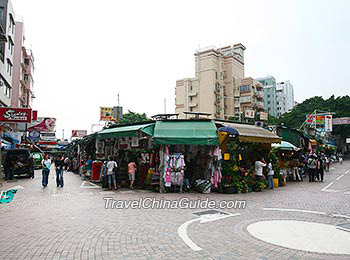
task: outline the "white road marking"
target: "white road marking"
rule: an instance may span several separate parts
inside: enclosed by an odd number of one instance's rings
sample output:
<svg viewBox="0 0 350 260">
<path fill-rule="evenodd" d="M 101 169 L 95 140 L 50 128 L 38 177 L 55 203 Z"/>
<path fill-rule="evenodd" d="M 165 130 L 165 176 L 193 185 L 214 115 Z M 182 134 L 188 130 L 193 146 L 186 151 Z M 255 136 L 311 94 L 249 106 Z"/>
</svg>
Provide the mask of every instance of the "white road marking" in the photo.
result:
<svg viewBox="0 0 350 260">
<path fill-rule="evenodd" d="M 348 171 L 347 171 L 343 174 L 348 174 L 350 171 L 349 169 Z"/>
<path fill-rule="evenodd" d="M 339 190 L 327 189 L 328 190 L 324 190 L 324 192 L 334 192 L 332 193 L 341 192 Z"/>
<path fill-rule="evenodd" d="M 350 195 L 350 192 L 344 192 L 345 195 Z"/>
<path fill-rule="evenodd" d="M 81 188 L 93 189 L 94 188 L 101 188 L 101 187 L 93 183 L 85 181 L 83 181 L 80 187 Z M 86 184 L 90 186 L 85 186 Z"/>
<path fill-rule="evenodd" d="M 336 180 L 340 180 L 343 176 L 344 178 L 344 174 L 340 175 L 340 176 L 336 178 Z"/>
<path fill-rule="evenodd" d="M 188 247 L 189 247 L 194 251 L 200 251 L 203 249 L 202 248 L 195 244 L 189 237 L 187 233 L 187 227 L 191 224 L 196 221 L 200 221 L 200 223 L 206 223 L 215 221 L 230 217 L 241 215 L 238 213 L 236 214 L 230 214 L 226 215 L 212 214 L 202 215 L 201 217 L 187 221 L 181 225 L 178 229 L 178 234 Z"/>
<path fill-rule="evenodd" d="M 23 186 L 19 185 L 12 187 L 7 190 L 13 189 L 17 189 L 15 190 L 21 189 L 25 189 Z"/>
<path fill-rule="evenodd" d="M 296 212 L 307 213 L 316 214 L 325 215 L 328 213 L 324 212 L 312 211 L 308 210 L 296 209 L 292 209 L 276 208 L 263 208 L 263 210 L 272 211 L 279 211 Z"/>
<path fill-rule="evenodd" d="M 350 216 L 343 215 L 339 214 L 332 214 L 332 216 L 336 217 L 347 218 L 345 219 L 350 219 Z"/>
<path fill-rule="evenodd" d="M 333 182 L 332 182 L 329 184 L 320 191 L 324 191 L 327 190 L 332 184 L 333 186 Z"/>
</svg>

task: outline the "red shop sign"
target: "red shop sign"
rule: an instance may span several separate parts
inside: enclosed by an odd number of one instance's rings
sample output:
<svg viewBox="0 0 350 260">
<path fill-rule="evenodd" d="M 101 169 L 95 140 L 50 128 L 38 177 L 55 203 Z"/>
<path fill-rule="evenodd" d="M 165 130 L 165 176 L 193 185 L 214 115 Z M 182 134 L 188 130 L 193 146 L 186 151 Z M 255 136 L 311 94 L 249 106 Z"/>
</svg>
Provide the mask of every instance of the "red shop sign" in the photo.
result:
<svg viewBox="0 0 350 260">
<path fill-rule="evenodd" d="M 32 109 L 22 108 L 15 108 L 1 107 L 0 110 L 0 122 L 26 122 L 30 123 L 32 120 Z"/>
</svg>

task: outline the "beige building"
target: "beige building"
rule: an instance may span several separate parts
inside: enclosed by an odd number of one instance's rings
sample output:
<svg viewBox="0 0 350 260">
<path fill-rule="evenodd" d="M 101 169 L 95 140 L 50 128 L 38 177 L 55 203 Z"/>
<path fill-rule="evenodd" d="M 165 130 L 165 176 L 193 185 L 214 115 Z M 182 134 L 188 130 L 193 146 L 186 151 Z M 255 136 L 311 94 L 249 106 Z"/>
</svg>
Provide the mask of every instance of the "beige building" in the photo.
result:
<svg viewBox="0 0 350 260">
<path fill-rule="evenodd" d="M 259 82 L 250 77 L 249 77 L 242 79 L 239 90 L 240 92 L 240 111 L 244 114 L 247 110 L 254 111 L 254 113 L 265 111 L 264 110 L 264 93 L 262 84 Z"/>
<path fill-rule="evenodd" d="M 176 107 L 175 111 L 179 114 L 179 118 L 185 118 L 184 112 L 199 112 L 211 114 L 211 118 L 226 119 L 239 114 L 240 110 L 240 89 L 241 81 L 244 77 L 244 51 L 246 48 L 241 44 L 237 44 L 221 48 L 209 47 L 205 49 L 199 50 L 195 53 L 195 77 L 177 80 L 176 85 Z"/>
</svg>

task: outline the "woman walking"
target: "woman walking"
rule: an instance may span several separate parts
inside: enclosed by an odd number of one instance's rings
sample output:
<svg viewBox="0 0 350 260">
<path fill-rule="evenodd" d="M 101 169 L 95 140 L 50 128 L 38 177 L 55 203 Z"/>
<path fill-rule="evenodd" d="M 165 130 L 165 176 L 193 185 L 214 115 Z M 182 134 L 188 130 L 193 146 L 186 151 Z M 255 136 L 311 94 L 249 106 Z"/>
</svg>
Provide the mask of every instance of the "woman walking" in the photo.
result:
<svg viewBox="0 0 350 260">
<path fill-rule="evenodd" d="M 50 160 L 48 154 L 45 154 L 44 159 L 42 161 L 42 186 L 45 187 L 48 185 L 48 178 L 50 170 L 51 164 L 51 158 Z"/>
<path fill-rule="evenodd" d="M 63 188 L 64 183 L 63 178 L 64 160 L 63 156 L 58 156 L 55 162 L 56 174 L 56 181 L 57 187 L 61 186 Z"/>
</svg>

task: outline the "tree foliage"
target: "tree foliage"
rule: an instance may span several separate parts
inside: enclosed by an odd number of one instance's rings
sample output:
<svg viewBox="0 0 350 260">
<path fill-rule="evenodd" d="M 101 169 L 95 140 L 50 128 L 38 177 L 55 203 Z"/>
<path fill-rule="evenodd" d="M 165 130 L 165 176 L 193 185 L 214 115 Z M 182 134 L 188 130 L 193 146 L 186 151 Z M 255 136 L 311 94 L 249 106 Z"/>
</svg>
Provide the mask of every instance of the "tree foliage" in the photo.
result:
<svg viewBox="0 0 350 260">
<path fill-rule="evenodd" d="M 287 126 L 293 128 L 298 128 L 302 125 L 306 118 L 306 114 L 311 114 L 315 109 L 325 111 L 334 112 L 333 118 L 346 117 L 350 117 L 350 98 L 348 95 L 341 97 L 334 98 L 334 95 L 327 99 L 323 99 L 322 97 L 318 96 L 305 100 L 304 102 L 299 104 L 290 112 L 285 114 L 278 118 L 273 118 L 268 122 L 271 124 L 280 124 L 282 123 Z M 338 134 L 344 137 L 350 137 L 350 125 L 339 125 L 333 126 L 333 134 Z"/>
<path fill-rule="evenodd" d="M 120 124 L 132 124 L 141 122 L 148 121 L 150 120 L 145 113 L 142 114 L 133 112 L 129 110 L 128 109 L 128 113 L 124 114 L 120 121 Z"/>
</svg>

